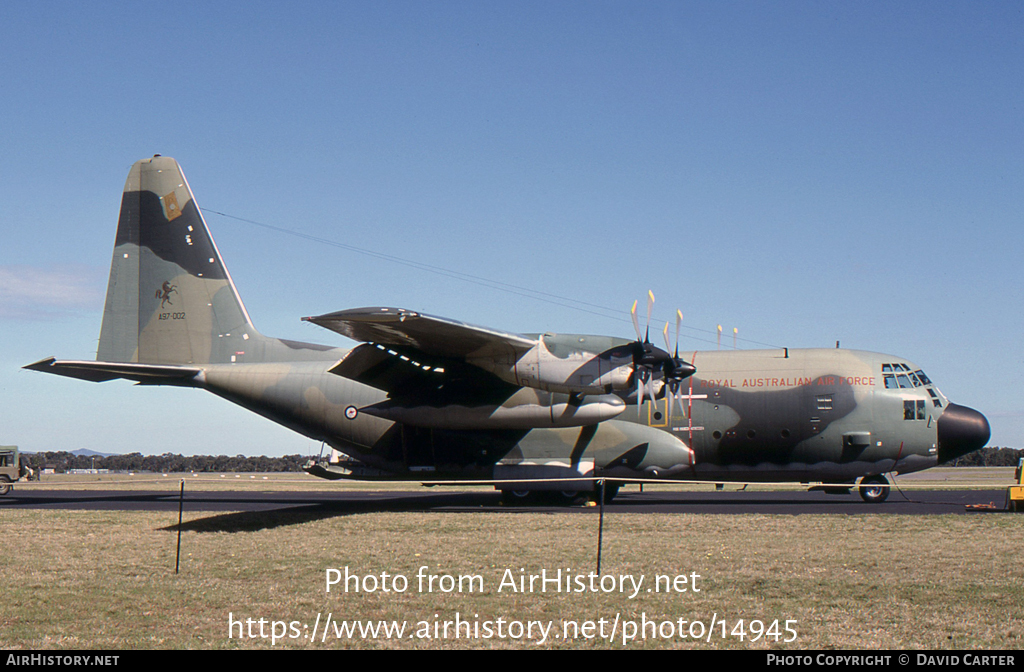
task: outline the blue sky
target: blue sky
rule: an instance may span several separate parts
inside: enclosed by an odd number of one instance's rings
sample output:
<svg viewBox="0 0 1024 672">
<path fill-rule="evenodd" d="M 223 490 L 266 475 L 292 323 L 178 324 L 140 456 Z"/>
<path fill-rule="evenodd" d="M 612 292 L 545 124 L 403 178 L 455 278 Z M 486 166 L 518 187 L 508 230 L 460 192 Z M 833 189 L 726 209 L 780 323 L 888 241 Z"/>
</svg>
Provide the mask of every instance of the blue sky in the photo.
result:
<svg viewBox="0 0 1024 672">
<path fill-rule="evenodd" d="M 740 346 L 847 347 L 901 355 L 920 365 L 951 399 L 986 413 L 993 427 L 992 445 L 1024 447 L 1022 275 L 1024 176 L 1024 8 L 1020 3 L 802 2 L 417 2 L 7 3 L 0 26 L 0 219 L 5 242 L 0 247 L 0 441 L 32 450 L 91 448 L 108 452 L 270 454 L 318 451 L 318 445 L 198 390 L 134 388 L 124 381 L 96 385 L 19 370 L 42 357 L 94 358 L 121 190 L 132 162 L 156 153 L 178 158 L 203 209 L 210 227 L 256 326 L 268 335 L 344 345 L 341 338 L 298 318 L 363 305 L 396 305 L 517 332 L 551 331 L 632 335 L 628 307 L 653 289 L 656 319 L 686 313 L 683 348 L 714 348 L 714 327 L 739 328 Z M 237 217 L 530 290 L 505 291 L 248 224 Z M 568 298 L 551 303 L 528 295 L 536 291 Z"/>
</svg>

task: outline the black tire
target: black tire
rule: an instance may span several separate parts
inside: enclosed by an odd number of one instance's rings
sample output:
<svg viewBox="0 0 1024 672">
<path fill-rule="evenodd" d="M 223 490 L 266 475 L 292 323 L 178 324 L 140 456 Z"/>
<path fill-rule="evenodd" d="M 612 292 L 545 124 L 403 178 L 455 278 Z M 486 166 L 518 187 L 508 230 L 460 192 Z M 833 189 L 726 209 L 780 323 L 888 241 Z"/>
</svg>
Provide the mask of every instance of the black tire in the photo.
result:
<svg viewBox="0 0 1024 672">
<path fill-rule="evenodd" d="M 502 502 L 507 505 L 518 506 L 523 506 L 531 504 L 534 498 L 531 490 L 510 490 L 502 490 Z"/>
<path fill-rule="evenodd" d="M 12 488 L 10 480 L 7 476 L 0 476 L 0 496 L 8 494 Z"/>
<path fill-rule="evenodd" d="M 880 503 L 885 501 L 889 495 L 890 490 L 889 483 L 885 476 L 879 475 L 861 478 L 859 492 L 864 501 L 870 503 Z"/>
<path fill-rule="evenodd" d="M 556 494 L 558 502 L 559 503 L 567 506 L 575 504 L 582 493 L 578 491 L 572 491 L 567 490 L 563 491 L 558 491 Z"/>
</svg>

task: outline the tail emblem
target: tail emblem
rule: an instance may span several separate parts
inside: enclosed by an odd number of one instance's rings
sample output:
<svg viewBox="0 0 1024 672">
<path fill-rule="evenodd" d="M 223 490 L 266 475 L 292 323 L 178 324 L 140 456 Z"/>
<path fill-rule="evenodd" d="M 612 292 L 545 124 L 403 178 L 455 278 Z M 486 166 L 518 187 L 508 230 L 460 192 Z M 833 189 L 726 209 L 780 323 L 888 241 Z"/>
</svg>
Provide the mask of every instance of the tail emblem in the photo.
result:
<svg viewBox="0 0 1024 672">
<path fill-rule="evenodd" d="M 182 214 L 177 201 L 176 193 L 172 191 L 161 198 L 162 203 L 164 207 L 165 215 L 168 222 L 174 220 Z"/>
<path fill-rule="evenodd" d="M 168 281 L 164 281 L 162 287 L 156 291 L 155 298 L 161 299 L 161 308 L 163 308 L 167 305 L 174 305 L 170 299 L 171 295 L 177 293 L 177 286 L 172 284 Z"/>
</svg>

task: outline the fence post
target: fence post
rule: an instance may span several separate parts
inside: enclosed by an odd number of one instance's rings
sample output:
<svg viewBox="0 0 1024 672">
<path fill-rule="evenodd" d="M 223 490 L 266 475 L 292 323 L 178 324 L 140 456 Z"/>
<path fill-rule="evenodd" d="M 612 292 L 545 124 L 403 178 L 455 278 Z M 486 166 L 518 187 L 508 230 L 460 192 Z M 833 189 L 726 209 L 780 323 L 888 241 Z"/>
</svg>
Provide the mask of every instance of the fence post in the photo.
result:
<svg viewBox="0 0 1024 672">
<path fill-rule="evenodd" d="M 177 538 L 177 547 L 175 569 L 175 574 L 179 573 L 180 552 L 181 540 L 182 519 L 183 503 L 183 497 L 185 481 L 183 477 L 180 482 L 179 505 L 179 514 Z"/>
</svg>

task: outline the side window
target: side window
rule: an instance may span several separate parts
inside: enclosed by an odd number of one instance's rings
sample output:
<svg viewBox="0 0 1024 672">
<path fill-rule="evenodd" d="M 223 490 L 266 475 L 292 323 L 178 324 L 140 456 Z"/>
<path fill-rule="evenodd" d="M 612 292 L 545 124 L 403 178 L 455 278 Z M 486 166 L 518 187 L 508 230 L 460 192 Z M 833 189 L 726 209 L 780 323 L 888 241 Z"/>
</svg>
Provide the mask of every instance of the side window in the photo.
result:
<svg viewBox="0 0 1024 672">
<path fill-rule="evenodd" d="M 891 374 L 883 374 L 884 381 L 886 389 L 898 389 L 898 385 L 895 376 Z"/>
<path fill-rule="evenodd" d="M 926 420 L 925 405 L 925 400 L 904 400 L 904 420 Z"/>
</svg>

